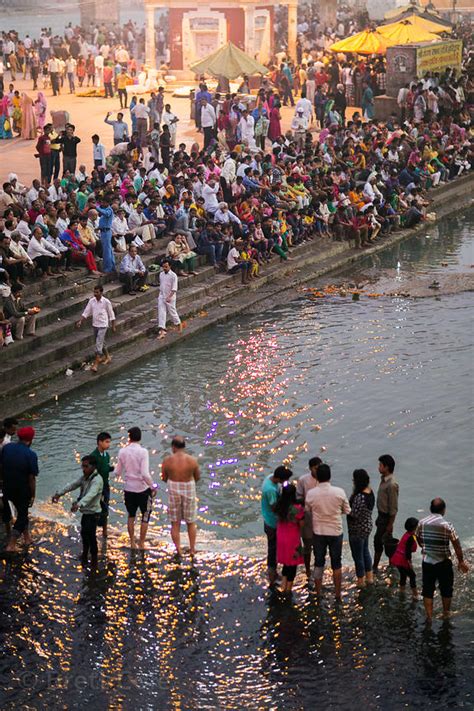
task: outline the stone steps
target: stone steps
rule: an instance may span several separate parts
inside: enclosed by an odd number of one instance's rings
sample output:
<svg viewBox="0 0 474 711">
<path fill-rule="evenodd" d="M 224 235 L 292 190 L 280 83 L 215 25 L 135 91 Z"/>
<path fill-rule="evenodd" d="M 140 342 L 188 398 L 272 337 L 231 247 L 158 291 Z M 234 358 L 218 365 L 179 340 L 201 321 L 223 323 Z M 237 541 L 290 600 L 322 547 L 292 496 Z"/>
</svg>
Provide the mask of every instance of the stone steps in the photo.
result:
<svg viewBox="0 0 474 711">
<path fill-rule="evenodd" d="M 22 392 L 26 393 L 69 368 L 78 368 L 93 357 L 94 336 L 90 325 L 84 324 L 80 330 L 75 328 L 75 318 L 65 323 L 50 324 L 42 328 L 40 337 L 17 342 L 17 348 L 13 349 L 14 343 L 4 350 L 9 357 L 2 362 L 2 375 L 3 385 L 0 395 L 0 400 L 5 400 Z M 156 301 L 159 289 L 151 287 L 148 291 L 134 296 L 123 294 L 119 301 L 114 303 L 118 317 L 116 334 L 109 330 L 107 342 L 113 352 L 149 335 L 156 327 Z M 182 317 L 187 318 L 213 305 L 218 304 L 224 292 L 226 299 L 241 291 L 240 275 L 229 276 L 225 274 L 215 275 L 215 269 L 208 267 L 195 277 L 189 277 L 184 281 L 189 283 L 178 291 L 178 307 Z M 81 297 L 78 303 L 77 318 L 84 307 L 84 301 Z M 202 280 L 207 276 L 214 276 L 212 282 Z M 21 382 L 17 375 L 22 372 Z"/>
</svg>

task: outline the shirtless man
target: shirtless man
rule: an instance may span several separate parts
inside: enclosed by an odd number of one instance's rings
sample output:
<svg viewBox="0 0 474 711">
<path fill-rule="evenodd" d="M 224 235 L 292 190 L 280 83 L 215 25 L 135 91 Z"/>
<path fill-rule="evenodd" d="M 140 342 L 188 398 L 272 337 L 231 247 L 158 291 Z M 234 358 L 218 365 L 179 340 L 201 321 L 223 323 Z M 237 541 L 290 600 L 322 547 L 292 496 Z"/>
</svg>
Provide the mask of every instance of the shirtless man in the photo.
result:
<svg viewBox="0 0 474 711">
<path fill-rule="evenodd" d="M 178 555 L 181 555 L 180 538 L 180 527 L 182 519 L 187 523 L 191 557 L 195 555 L 197 505 L 195 484 L 200 478 L 200 470 L 197 460 L 185 452 L 185 439 L 180 436 L 175 436 L 171 442 L 172 454 L 165 458 L 162 465 L 162 480 L 168 483 L 169 507 L 169 513 L 171 521 L 171 536 Z"/>
</svg>

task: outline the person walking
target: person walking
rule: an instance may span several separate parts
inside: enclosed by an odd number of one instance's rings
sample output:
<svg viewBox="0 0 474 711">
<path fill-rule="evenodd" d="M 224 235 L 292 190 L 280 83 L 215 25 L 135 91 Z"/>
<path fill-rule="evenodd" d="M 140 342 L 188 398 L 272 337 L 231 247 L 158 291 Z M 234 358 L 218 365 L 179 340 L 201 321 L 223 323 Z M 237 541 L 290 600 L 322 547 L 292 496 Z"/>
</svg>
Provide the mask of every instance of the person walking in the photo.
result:
<svg viewBox="0 0 474 711">
<path fill-rule="evenodd" d="M 103 480 L 96 468 L 97 464 L 95 457 L 88 455 L 81 458 L 82 476 L 53 495 L 51 503 L 57 503 L 62 496 L 69 492 L 79 489 L 79 495 L 76 501 L 71 505 L 71 512 L 81 511 L 81 536 L 83 548 L 81 558 L 82 565 L 86 566 L 90 555 L 92 568 L 96 568 L 98 557 L 98 548 L 96 532 L 101 510 L 101 500 L 103 489 Z"/>
<path fill-rule="evenodd" d="M 60 60 L 56 56 L 52 55 L 49 59 L 47 63 L 47 69 L 50 77 L 51 87 L 53 91 L 53 95 L 55 96 L 60 94 L 60 77 L 61 67 Z"/>
<path fill-rule="evenodd" d="M 162 465 L 162 480 L 168 484 L 169 505 L 168 510 L 171 523 L 171 537 L 176 549 L 176 555 L 181 556 L 180 531 L 181 521 L 186 522 L 189 540 L 190 555 L 194 556 L 196 552 L 197 516 L 196 482 L 200 481 L 200 469 L 197 460 L 185 452 L 185 439 L 180 436 L 174 436 L 171 443 L 172 454 L 165 458 Z"/>
<path fill-rule="evenodd" d="M 381 478 L 377 494 L 377 507 L 376 532 L 374 538 L 374 550 L 373 573 L 377 572 L 384 546 L 385 539 L 393 533 L 393 528 L 398 508 L 399 487 L 394 477 L 395 461 L 391 455 L 385 454 L 379 457 L 379 471 Z"/>
<path fill-rule="evenodd" d="M 358 469 L 353 471 L 353 491 L 349 499 L 351 511 L 347 517 L 348 525 L 349 543 L 356 570 L 357 586 L 360 588 L 373 583 L 372 561 L 369 550 L 369 538 L 372 528 L 372 514 L 375 504 L 375 498 L 370 485 L 370 479 L 366 470 Z"/>
<path fill-rule="evenodd" d="M 3 475 L 3 500 L 4 504 L 8 502 L 8 508 L 4 511 L 3 520 L 8 530 L 12 517 L 10 503 L 16 508 L 17 516 L 11 534 L 6 546 L 6 552 L 14 552 L 19 538 L 23 536 L 24 543 L 29 546 L 32 542 L 29 529 L 29 510 L 34 502 L 36 490 L 36 479 L 39 472 L 37 455 L 31 448 L 35 433 L 35 429 L 29 426 L 20 428 L 16 432 L 18 438 L 18 442 L 10 442 L 3 446 L 0 452 L 0 469 Z"/>
<path fill-rule="evenodd" d="M 214 137 L 215 133 L 216 122 L 217 122 L 215 109 L 205 98 L 201 102 L 201 110 L 200 114 L 201 120 L 201 125 L 204 135 L 204 150 L 206 150 Z"/>
<path fill-rule="evenodd" d="M 427 621 L 432 622 L 434 593 L 437 583 L 442 598 L 443 614 L 445 618 L 449 616 L 453 594 L 454 580 L 453 568 L 450 551 L 450 543 L 453 547 L 458 561 L 458 569 L 464 573 L 468 572 L 469 567 L 464 558 L 460 541 L 453 525 L 444 518 L 446 511 L 446 504 L 443 499 L 437 497 L 430 502 L 430 515 L 420 520 L 416 532 L 416 537 L 422 549 L 422 594 Z"/>
<path fill-rule="evenodd" d="M 275 469 L 273 474 L 266 477 L 263 482 L 261 493 L 261 508 L 264 525 L 264 531 L 267 538 L 267 571 L 270 588 L 274 585 L 277 579 L 277 530 L 278 518 L 276 512 L 276 507 L 280 494 L 280 487 L 293 476 L 293 472 L 285 466 L 280 466 Z"/>
<path fill-rule="evenodd" d="M 296 485 L 297 500 L 304 506 L 308 492 L 317 486 L 317 470 L 322 461 L 319 457 L 312 457 L 309 461 L 308 465 L 310 471 L 299 478 Z M 305 517 L 304 526 L 302 532 L 302 536 L 304 552 L 304 563 L 309 587 L 312 584 L 311 579 L 311 558 L 313 543 L 312 519 L 309 511 L 305 511 Z"/>
<path fill-rule="evenodd" d="M 103 537 L 107 538 L 108 532 L 107 527 L 109 510 L 110 492 L 110 484 L 109 479 L 110 473 L 114 471 L 114 467 L 110 463 L 110 456 L 108 451 L 111 445 L 111 435 L 107 432 L 103 431 L 98 434 L 97 439 L 97 448 L 90 454 L 96 461 L 96 467 L 98 472 L 102 478 L 103 482 L 103 489 L 101 499 L 101 512 L 98 523 L 102 527 Z"/>
<path fill-rule="evenodd" d="M 88 302 L 81 317 L 76 323 L 76 327 L 80 328 L 85 320 L 91 316 L 95 339 L 95 359 L 90 370 L 96 373 L 100 364 L 109 364 L 112 359 L 105 345 L 106 334 L 110 325 L 115 333 L 116 327 L 116 321 L 115 316 L 111 302 L 103 296 L 103 286 L 98 285 L 94 287 L 94 295 Z"/>
<path fill-rule="evenodd" d="M 128 517 L 127 524 L 131 548 L 136 550 L 137 546 L 135 536 L 135 518 L 139 508 L 141 513 L 141 522 L 138 548 L 145 549 L 145 541 L 152 509 L 152 503 L 157 488 L 149 471 L 149 455 L 147 449 L 141 445 L 142 434 L 139 427 L 131 427 L 128 431 L 129 440 L 127 445 L 120 450 L 115 471 L 116 475 L 123 478 L 124 486 L 124 499 Z"/>
<path fill-rule="evenodd" d="M 313 540 L 315 560 L 315 582 L 316 594 L 320 597 L 322 589 L 322 581 L 327 550 L 329 549 L 335 592 L 336 601 L 341 601 L 342 565 L 342 546 L 343 540 L 342 515 L 350 513 L 351 509 L 346 494 L 342 488 L 332 486 L 330 482 L 331 476 L 331 468 L 326 464 L 320 464 L 316 473 L 318 486 L 309 491 L 306 498 L 305 509 L 311 513 L 313 526 Z"/>
<path fill-rule="evenodd" d="M 165 259 L 162 263 L 162 270 L 159 276 L 160 288 L 158 300 L 158 325 L 159 333 L 158 338 L 164 338 L 167 332 L 166 325 L 168 315 L 174 325 L 179 327 L 180 332 L 184 326 L 180 318 L 176 308 L 176 298 L 178 286 L 178 278 L 175 272 L 171 268 L 170 262 Z"/>
</svg>

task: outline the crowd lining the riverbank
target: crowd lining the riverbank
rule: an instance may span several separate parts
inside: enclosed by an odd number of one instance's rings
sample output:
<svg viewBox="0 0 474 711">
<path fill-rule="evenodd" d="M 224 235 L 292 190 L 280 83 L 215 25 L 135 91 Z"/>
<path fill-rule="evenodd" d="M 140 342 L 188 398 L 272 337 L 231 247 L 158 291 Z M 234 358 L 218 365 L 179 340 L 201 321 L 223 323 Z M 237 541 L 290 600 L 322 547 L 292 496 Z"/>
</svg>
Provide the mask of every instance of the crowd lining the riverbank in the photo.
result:
<svg viewBox="0 0 474 711">
<path fill-rule="evenodd" d="M 378 65 L 359 63 L 364 88 L 363 117 L 356 111 L 349 122 L 345 120 L 346 94 L 342 81 L 343 65 L 322 55 L 327 63 L 308 61 L 317 85 L 313 104 L 308 98 L 308 78 L 300 83 L 301 98 L 297 99 L 292 129 L 283 134 L 279 116 L 279 105 L 287 99 L 281 80 L 293 76 L 291 62 L 282 62 L 280 71 L 263 80 L 252 111 L 245 104 L 245 85 L 240 95 L 211 94 L 201 79 L 196 96 L 196 128 L 204 134 L 204 146 L 177 144 L 177 119 L 161 90 L 131 103 L 131 130 L 122 110 L 115 119 L 106 114 L 104 123 L 113 130 L 115 146 L 107 156 L 99 134 L 91 136 L 91 167 L 77 164 L 77 144 L 84 139 L 77 128 L 66 121 L 62 132 L 47 122 L 44 95 L 36 104 L 44 111 L 36 146 L 42 177 L 26 187 L 12 171 L 0 194 L 0 287 L 4 303 L 0 331 L 3 345 L 35 333 L 35 312 L 22 304 L 21 293 L 24 283 L 84 265 L 92 276 L 117 273 L 129 293 L 146 289 L 148 274 L 140 255 L 156 248 L 156 261 L 165 255 L 180 278 L 196 272 L 196 255 L 202 255 L 218 270 L 241 273 L 243 283 L 258 278 L 271 258 L 291 259 L 291 247 L 317 239 L 345 241 L 361 249 L 391 232 L 432 218 L 428 190 L 471 170 L 473 158 L 470 118 L 472 83 L 466 70 L 459 77 L 454 70 L 420 79 L 408 88 L 400 101 L 401 116 L 379 123 L 373 119 L 373 98 Z M 16 97 L 13 86 L 2 102 L 8 115 Z M 35 133 L 32 103 L 27 123 Z M 128 81 L 128 67 L 122 66 L 118 75 Z M 316 138 L 310 127 L 317 120 L 321 126 Z"/>
</svg>

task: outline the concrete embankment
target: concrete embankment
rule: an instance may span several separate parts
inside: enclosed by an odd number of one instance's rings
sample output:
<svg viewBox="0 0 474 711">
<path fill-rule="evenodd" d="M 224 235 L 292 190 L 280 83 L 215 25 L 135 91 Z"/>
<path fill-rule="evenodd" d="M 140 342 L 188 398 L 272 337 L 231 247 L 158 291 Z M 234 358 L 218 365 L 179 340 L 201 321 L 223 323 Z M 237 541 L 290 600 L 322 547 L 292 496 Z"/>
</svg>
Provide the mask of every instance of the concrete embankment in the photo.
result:
<svg viewBox="0 0 474 711">
<path fill-rule="evenodd" d="M 423 223 L 415 229 L 402 231 L 383 238 L 365 250 L 356 250 L 352 244 L 319 240 L 294 248 L 291 262 L 280 262 L 275 259 L 262 272 L 261 278 L 246 286 L 240 284 L 239 278 L 215 273 L 212 268 L 201 264 L 198 276 L 179 281 L 178 309 L 188 324 L 182 333 L 170 332 L 166 339 L 157 341 L 155 331 L 157 289 L 151 288 L 148 292 L 134 296 L 123 294 L 123 287 L 115 282 L 105 283 L 105 293 L 112 301 L 118 317 L 118 332 L 109 338 L 109 344 L 113 353 L 113 362 L 96 375 L 83 368 L 92 354 L 93 336 L 86 326 L 79 332 L 74 329 L 74 321 L 78 318 L 95 282 L 89 277 L 61 278 L 52 283 L 30 286 L 26 295 L 27 303 L 40 305 L 42 309 L 39 320 L 38 338 L 14 343 L 2 352 L 3 383 L 0 405 L 0 417 L 15 415 L 27 417 L 35 409 L 72 391 L 90 385 L 97 377 L 106 377 L 130 366 L 141 359 L 165 349 L 212 326 L 226 321 L 256 306 L 278 301 L 284 291 L 290 294 L 301 284 L 355 264 L 368 255 L 375 254 L 415 234 L 426 232 L 431 223 Z M 433 200 L 430 210 L 436 212 L 438 218 L 465 207 L 472 201 L 474 176 L 469 175 L 432 191 L 429 196 Z M 149 263 L 157 260 L 163 252 L 163 246 L 146 257 Z M 73 369 L 73 375 L 66 376 L 66 369 Z"/>
</svg>

